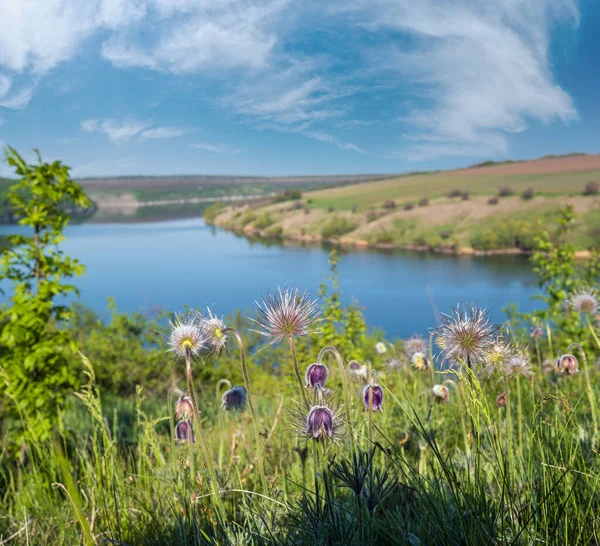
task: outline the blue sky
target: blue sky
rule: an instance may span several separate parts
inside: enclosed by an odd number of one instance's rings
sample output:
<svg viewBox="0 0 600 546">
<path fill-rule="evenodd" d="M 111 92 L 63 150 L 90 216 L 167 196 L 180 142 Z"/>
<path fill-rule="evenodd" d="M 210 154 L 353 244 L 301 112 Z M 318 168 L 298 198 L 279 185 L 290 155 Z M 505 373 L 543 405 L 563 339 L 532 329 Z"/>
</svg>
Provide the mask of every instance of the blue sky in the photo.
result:
<svg viewBox="0 0 600 546">
<path fill-rule="evenodd" d="M 63 159 L 77 176 L 152 174 L 235 174 L 274 175 L 393 172 L 450 168 L 488 159 L 525 158 L 574 151 L 600 153 L 600 107 L 599 103 L 600 1 L 592 0 L 333 0 L 314 2 L 303 0 L 0 0 L 0 145 L 10 144 L 25 153 L 37 146 L 46 159 Z M 11 174 L 2 164 L 0 174 Z"/>
</svg>

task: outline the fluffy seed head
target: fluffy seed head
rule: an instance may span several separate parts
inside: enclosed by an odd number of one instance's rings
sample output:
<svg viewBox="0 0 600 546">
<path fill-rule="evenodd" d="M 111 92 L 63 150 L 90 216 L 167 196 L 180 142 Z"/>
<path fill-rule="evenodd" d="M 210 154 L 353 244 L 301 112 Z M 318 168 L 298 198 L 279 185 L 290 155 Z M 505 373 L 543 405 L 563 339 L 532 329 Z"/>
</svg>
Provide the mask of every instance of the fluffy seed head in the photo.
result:
<svg viewBox="0 0 600 546">
<path fill-rule="evenodd" d="M 597 293 L 596 289 L 591 289 L 587 290 L 581 290 L 578 292 L 573 294 L 569 300 L 570 303 L 577 312 L 592 315 L 597 312 L 599 307 Z"/>
<path fill-rule="evenodd" d="M 195 439 L 193 430 L 192 425 L 190 420 L 180 420 L 175 427 L 175 439 L 177 443 L 181 443 L 190 442 L 194 443 Z"/>
<path fill-rule="evenodd" d="M 502 337 L 497 337 L 490 346 L 485 356 L 485 370 L 488 375 L 491 375 L 494 371 L 505 370 L 506 365 L 513 353 L 512 349 L 506 340 Z"/>
<path fill-rule="evenodd" d="M 571 354 L 564 354 L 558 358 L 556 364 L 556 368 L 558 372 L 570 376 L 575 374 L 579 372 L 578 362 L 577 358 Z"/>
<path fill-rule="evenodd" d="M 246 390 L 243 386 L 236 386 L 228 390 L 223 393 L 221 407 L 228 411 L 233 410 L 238 410 L 243 408 L 246 402 L 247 395 Z"/>
<path fill-rule="evenodd" d="M 443 357 L 448 361 L 452 363 L 460 362 L 466 364 L 484 363 L 486 356 L 498 334 L 499 328 L 490 324 L 490 320 L 487 311 L 470 304 L 466 304 L 461 309 L 460 305 L 453 309 L 450 315 L 442 314 L 440 318 L 442 324 L 435 332 L 437 344 L 441 350 Z"/>
<path fill-rule="evenodd" d="M 507 376 L 514 376 L 518 375 L 524 377 L 529 377 L 533 375 L 531 367 L 531 362 L 529 358 L 525 353 L 521 352 L 515 352 L 508 360 L 506 364 L 506 372 Z"/>
<path fill-rule="evenodd" d="M 323 389 L 328 378 L 328 370 L 327 366 L 321 363 L 313 363 L 306 368 L 305 379 L 305 385 L 307 388 L 316 389 L 317 387 Z"/>
<path fill-rule="evenodd" d="M 429 367 L 429 361 L 425 354 L 420 352 L 415 352 L 411 358 L 411 362 L 413 367 L 418 370 L 427 370 Z"/>
<path fill-rule="evenodd" d="M 227 335 L 222 332 L 226 327 L 222 319 L 213 314 L 210 308 L 207 307 L 206 314 L 197 313 L 196 318 L 196 322 L 203 335 L 205 348 L 209 353 L 218 354 L 226 347 L 227 339 Z"/>
<path fill-rule="evenodd" d="M 184 358 L 189 355 L 190 356 L 196 355 L 204 348 L 202 333 L 201 329 L 191 320 L 183 321 L 178 315 L 175 320 L 170 322 L 170 333 L 168 341 L 169 351 L 173 352 L 179 357 Z"/>
<path fill-rule="evenodd" d="M 375 351 L 379 354 L 381 355 L 387 352 L 387 348 L 385 344 L 383 342 L 379 342 L 375 344 Z"/>
<path fill-rule="evenodd" d="M 269 294 L 262 303 L 255 302 L 257 315 L 257 319 L 252 319 L 259 327 L 258 333 L 270 339 L 270 344 L 274 344 L 283 340 L 290 336 L 304 336 L 315 332 L 315 323 L 319 320 L 320 312 L 318 301 L 312 300 L 307 292 L 302 292 L 298 289 L 282 289 L 278 287 L 277 293 Z"/>
<path fill-rule="evenodd" d="M 187 396 L 183 396 L 176 401 L 175 410 L 175 417 L 179 420 L 184 420 L 191 419 L 193 415 L 193 407 L 191 398 Z"/>
<path fill-rule="evenodd" d="M 432 387 L 432 392 L 434 399 L 437 403 L 446 402 L 446 403 L 450 402 L 450 393 L 448 388 L 444 385 L 437 384 Z"/>
<path fill-rule="evenodd" d="M 376 411 L 383 411 L 382 405 L 383 405 L 384 392 L 382 388 L 376 384 L 368 385 L 364 388 L 363 393 L 363 398 L 365 406 L 367 410 Z M 369 400 L 371 397 L 371 401 Z"/>
<path fill-rule="evenodd" d="M 407 358 L 411 359 L 413 355 L 418 352 L 426 354 L 428 350 L 428 343 L 421 335 L 415 334 L 405 341 L 404 345 Z"/>
</svg>

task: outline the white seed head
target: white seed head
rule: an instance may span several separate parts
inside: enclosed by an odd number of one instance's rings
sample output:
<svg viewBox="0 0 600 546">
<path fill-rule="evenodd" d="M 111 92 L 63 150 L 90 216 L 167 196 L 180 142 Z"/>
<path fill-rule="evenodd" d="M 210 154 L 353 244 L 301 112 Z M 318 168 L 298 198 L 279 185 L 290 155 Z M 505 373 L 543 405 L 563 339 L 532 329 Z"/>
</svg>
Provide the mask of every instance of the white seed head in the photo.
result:
<svg viewBox="0 0 600 546">
<path fill-rule="evenodd" d="M 569 300 L 574 309 L 578 312 L 590 315 L 594 315 L 598 310 L 599 303 L 598 305 L 597 291 L 594 289 L 580 290 L 572 295 Z"/>
<path fill-rule="evenodd" d="M 380 355 L 386 353 L 387 349 L 386 345 L 383 342 L 379 342 L 375 344 L 375 351 Z"/>
<path fill-rule="evenodd" d="M 411 362 L 413 367 L 418 370 L 425 370 L 429 368 L 429 363 L 428 359 L 424 353 L 420 352 L 415 352 L 411 358 Z"/>
<path fill-rule="evenodd" d="M 320 311 L 318 301 L 312 300 L 307 292 L 300 292 L 298 288 L 290 289 L 284 289 L 278 288 L 277 292 L 269 295 L 260 303 L 256 302 L 257 319 L 252 319 L 258 326 L 260 330 L 253 330 L 270 339 L 270 344 L 275 344 L 289 337 L 303 336 L 316 332 L 315 325 L 320 318 Z"/>
<path fill-rule="evenodd" d="M 415 334 L 405 341 L 404 345 L 407 358 L 411 359 L 413 355 L 418 352 L 426 354 L 428 350 L 428 343 L 421 335 Z"/>
<path fill-rule="evenodd" d="M 196 321 L 203 335 L 205 348 L 208 352 L 216 354 L 220 353 L 226 346 L 227 340 L 227 335 L 222 332 L 226 327 L 222 319 L 213 314 L 210 308 L 207 307 L 206 314 L 197 313 L 196 317 Z"/>
<path fill-rule="evenodd" d="M 197 355 L 203 348 L 202 330 L 191 320 L 187 320 L 183 321 L 178 315 L 174 321 L 170 321 L 170 333 L 168 341 L 169 351 L 175 353 L 178 357 L 185 358 L 188 351 L 190 356 Z"/>
<path fill-rule="evenodd" d="M 531 368 L 531 362 L 529 358 L 525 353 L 521 352 L 515 352 L 508 360 L 505 367 L 507 376 L 514 376 L 519 375 L 523 377 L 530 377 L 534 374 Z"/>
<path fill-rule="evenodd" d="M 446 402 L 446 403 L 450 402 L 450 392 L 447 386 L 439 384 L 435 384 L 432 389 L 432 393 L 436 402 Z"/>
</svg>

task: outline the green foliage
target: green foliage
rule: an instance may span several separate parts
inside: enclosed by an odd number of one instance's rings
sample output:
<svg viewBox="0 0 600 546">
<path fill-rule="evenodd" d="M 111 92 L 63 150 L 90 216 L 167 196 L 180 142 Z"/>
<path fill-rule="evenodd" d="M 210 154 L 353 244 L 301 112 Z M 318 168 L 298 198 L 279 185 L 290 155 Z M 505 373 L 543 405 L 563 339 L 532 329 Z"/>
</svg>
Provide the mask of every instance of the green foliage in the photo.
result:
<svg viewBox="0 0 600 546">
<path fill-rule="evenodd" d="M 375 233 L 373 239 L 376 244 L 392 244 L 394 241 L 394 235 L 390 231 L 384 230 Z"/>
<path fill-rule="evenodd" d="M 265 212 L 257 218 L 254 222 L 254 227 L 258 229 L 264 229 L 272 225 L 274 222 L 269 212 Z"/>
<path fill-rule="evenodd" d="M 287 190 L 282 193 L 277 195 L 274 199 L 274 203 L 279 203 L 291 200 L 298 200 L 302 199 L 302 192 L 299 190 Z"/>
<path fill-rule="evenodd" d="M 535 223 L 521 219 L 517 219 L 497 224 L 480 231 L 475 232 L 470 239 L 470 243 L 473 248 L 477 250 L 487 250 L 516 248 L 526 251 L 530 251 L 536 248 L 536 240 L 540 227 Z"/>
<path fill-rule="evenodd" d="M 204 209 L 203 215 L 204 221 L 205 219 L 206 224 L 210 225 L 214 224 L 215 219 L 225 206 L 223 203 L 214 203 Z"/>
<path fill-rule="evenodd" d="M 334 215 L 323 227 L 321 231 L 321 236 L 325 239 L 330 239 L 337 238 L 352 231 L 358 227 L 358 224 L 350 221 L 344 217 Z"/>
<path fill-rule="evenodd" d="M 77 383 L 78 367 L 69 364 L 76 347 L 64 325 L 72 316 L 69 309 L 59 299 L 77 290 L 62 280 L 84 273 L 84 267 L 76 260 L 64 255 L 56 246 L 63 240 L 62 232 L 69 222 L 71 209 L 90 207 L 90 202 L 81 188 L 69 178 L 69 168 L 58 162 L 44 163 L 36 149 L 38 165 L 28 165 L 15 150 L 9 147 L 5 158 L 21 179 L 9 189 L 7 198 L 21 225 L 32 230 L 32 235 L 14 235 L 9 238 L 12 248 L 4 250 L 0 263 L 0 280 L 13 284 L 8 304 L 0 308 L 0 381 L 4 388 L 3 400 L 0 406 L 0 420 L 11 420 L 13 426 L 20 427 L 26 423 L 25 431 L 43 438 L 48 436 L 56 416 L 57 407 Z"/>
</svg>

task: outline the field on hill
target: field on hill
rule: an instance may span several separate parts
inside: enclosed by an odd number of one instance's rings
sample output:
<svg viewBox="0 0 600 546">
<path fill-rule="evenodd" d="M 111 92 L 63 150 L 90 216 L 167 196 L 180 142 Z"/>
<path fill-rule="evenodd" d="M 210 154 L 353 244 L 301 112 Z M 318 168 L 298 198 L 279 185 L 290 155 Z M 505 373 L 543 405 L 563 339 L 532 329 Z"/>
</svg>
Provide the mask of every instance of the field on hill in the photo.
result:
<svg viewBox="0 0 600 546">
<path fill-rule="evenodd" d="M 568 204 L 572 205 L 577 215 L 577 225 L 571 239 L 581 250 L 598 246 L 600 239 L 600 155 L 556 158 L 525 162 L 502 164 L 429 174 L 413 174 L 380 181 L 367 182 L 306 193 L 294 203 L 227 207 L 212 215 L 214 223 L 225 228 L 261 236 L 272 236 L 308 242 L 332 241 L 343 245 L 427 248 L 468 253 L 474 251 L 529 251 L 541 226 L 551 223 L 558 209 Z"/>
</svg>

